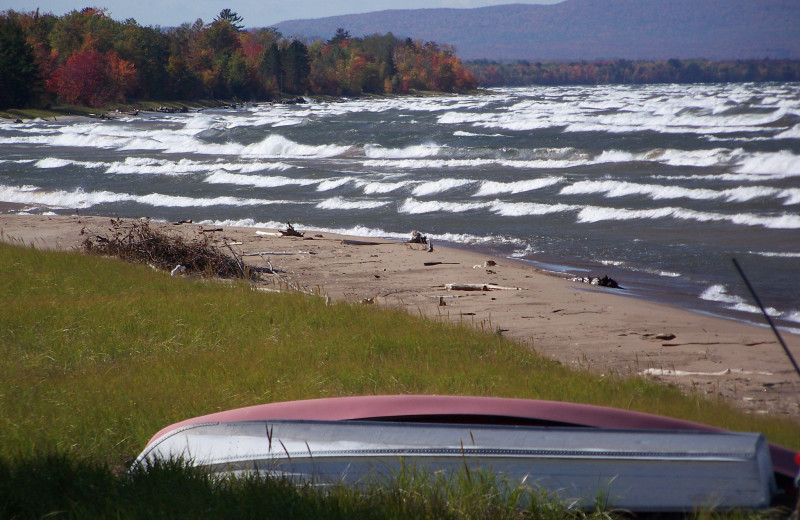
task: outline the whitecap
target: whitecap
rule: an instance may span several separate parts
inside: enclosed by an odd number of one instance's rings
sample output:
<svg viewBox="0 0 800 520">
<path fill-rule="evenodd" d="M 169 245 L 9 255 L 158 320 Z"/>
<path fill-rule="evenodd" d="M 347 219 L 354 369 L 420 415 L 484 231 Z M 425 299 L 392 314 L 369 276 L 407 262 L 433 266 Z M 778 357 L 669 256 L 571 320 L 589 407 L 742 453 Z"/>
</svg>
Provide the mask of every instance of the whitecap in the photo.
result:
<svg viewBox="0 0 800 520">
<path fill-rule="evenodd" d="M 412 192 L 414 196 L 426 196 L 440 193 L 463 186 L 475 183 L 476 181 L 465 179 L 446 178 L 435 181 L 424 182 L 415 187 Z"/>
<path fill-rule="evenodd" d="M 766 257 L 789 258 L 800 258 L 800 252 L 772 252 L 766 251 L 762 252 L 756 251 L 749 251 L 750 254 L 754 254 L 760 256 Z"/>
<path fill-rule="evenodd" d="M 800 204 L 800 188 L 788 188 L 780 191 L 777 195 L 778 198 L 785 198 L 784 205 L 791 205 Z"/>
<path fill-rule="evenodd" d="M 491 211 L 501 216 L 514 217 L 552 214 L 579 210 L 581 206 L 576 206 L 564 204 L 549 204 L 522 202 L 507 202 L 495 201 L 490 204 Z"/>
<path fill-rule="evenodd" d="M 390 193 L 409 185 L 411 181 L 400 181 L 398 182 L 371 182 L 364 184 L 363 189 L 364 194 L 368 195 L 373 194 L 383 194 Z"/>
<path fill-rule="evenodd" d="M 339 210 L 353 210 L 376 209 L 388 205 L 389 201 L 350 200 L 348 200 L 338 197 L 334 197 L 320 202 L 316 206 L 317 209 Z"/>
<path fill-rule="evenodd" d="M 114 193 L 107 191 L 99 191 L 85 192 L 81 187 L 71 191 L 63 190 L 48 191 L 34 186 L 13 187 L 9 186 L 0 186 L 0 201 L 23 204 L 32 204 L 58 208 L 74 208 L 85 209 L 98 204 L 124 201 L 132 199 L 130 195 Z"/>
<path fill-rule="evenodd" d="M 609 220 L 623 221 L 627 220 L 672 218 L 680 220 L 693 220 L 698 222 L 721 221 L 728 221 L 737 225 L 758 226 L 773 229 L 800 229 L 800 215 L 790 214 L 785 214 L 773 216 L 764 216 L 745 213 L 741 214 L 726 215 L 715 213 L 703 212 L 682 208 L 670 207 L 635 210 L 620 208 L 586 206 L 579 211 L 577 221 L 581 223 L 592 223 Z"/>
<path fill-rule="evenodd" d="M 214 184 L 229 184 L 251 186 L 263 188 L 272 188 L 290 185 L 304 186 L 318 184 L 319 180 L 304 178 L 291 178 L 283 176 L 271 176 L 247 175 L 231 173 L 223 170 L 218 170 L 209 175 L 203 182 Z"/>
<path fill-rule="evenodd" d="M 504 193 L 516 194 L 540 189 L 557 184 L 563 181 L 564 177 L 548 177 L 544 178 L 523 180 L 510 182 L 483 181 L 474 196 L 489 196 Z"/>
<path fill-rule="evenodd" d="M 439 212 L 446 213 L 460 213 L 468 211 L 486 208 L 491 204 L 487 203 L 460 203 L 436 201 L 421 201 L 411 198 L 407 198 L 402 204 L 398 210 L 400 213 L 411 214 L 419 214 Z"/>
<path fill-rule="evenodd" d="M 367 157 L 373 159 L 400 159 L 409 158 L 413 159 L 418 158 L 432 157 L 438 154 L 440 147 L 433 144 L 413 145 L 403 148 L 386 148 L 377 144 L 369 144 L 364 146 L 364 152 Z"/>
<path fill-rule="evenodd" d="M 60 168 L 70 166 L 77 166 L 89 169 L 106 167 L 108 164 L 103 162 L 70 160 L 57 158 L 48 157 L 37 161 L 33 164 L 36 168 L 49 169 Z"/>
<path fill-rule="evenodd" d="M 756 198 L 774 196 L 780 193 L 777 189 L 768 187 L 758 186 L 743 187 L 721 190 L 717 190 L 648 184 L 643 184 L 611 180 L 602 181 L 580 181 L 565 187 L 560 191 L 561 195 L 595 194 L 604 193 L 606 197 L 612 198 L 636 195 L 643 195 L 653 200 L 684 198 L 696 200 L 707 200 L 724 199 L 730 202 L 745 202 Z"/>
<path fill-rule="evenodd" d="M 138 203 L 160 207 L 188 207 L 232 206 L 255 205 L 260 206 L 274 204 L 289 204 L 289 201 L 270 201 L 262 199 L 243 198 L 223 196 L 208 198 L 200 198 L 153 193 L 148 195 L 136 196 L 128 195 L 129 199 Z"/>
<path fill-rule="evenodd" d="M 739 296 L 728 294 L 726 286 L 719 284 L 715 284 L 705 289 L 699 296 L 699 298 L 704 300 L 732 304 L 737 304 L 744 303 L 745 300 Z"/>
<path fill-rule="evenodd" d="M 756 153 L 744 159 L 736 169 L 736 173 L 760 175 L 764 174 L 788 177 L 800 176 L 800 156 L 786 150 L 775 152 Z"/>
<path fill-rule="evenodd" d="M 322 192 L 332 190 L 354 181 L 355 179 L 352 177 L 341 177 L 343 178 L 332 179 L 321 181 L 317 187 L 317 191 Z"/>
<path fill-rule="evenodd" d="M 800 139 L 800 123 L 791 128 L 777 134 L 772 138 L 781 139 Z"/>
</svg>

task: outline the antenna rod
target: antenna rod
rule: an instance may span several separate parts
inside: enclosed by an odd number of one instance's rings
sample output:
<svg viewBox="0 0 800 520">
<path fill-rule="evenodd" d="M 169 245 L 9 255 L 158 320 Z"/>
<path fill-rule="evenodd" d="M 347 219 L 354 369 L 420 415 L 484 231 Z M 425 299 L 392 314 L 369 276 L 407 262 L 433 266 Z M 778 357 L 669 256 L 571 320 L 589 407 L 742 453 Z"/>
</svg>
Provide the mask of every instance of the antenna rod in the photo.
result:
<svg viewBox="0 0 800 520">
<path fill-rule="evenodd" d="M 763 314 L 789 359 L 798 375 L 800 375 L 800 367 L 794 358 L 773 322 L 755 291 L 738 262 L 736 258 L 732 258 L 733 263 L 761 310 L 762 314 Z"/>
</svg>

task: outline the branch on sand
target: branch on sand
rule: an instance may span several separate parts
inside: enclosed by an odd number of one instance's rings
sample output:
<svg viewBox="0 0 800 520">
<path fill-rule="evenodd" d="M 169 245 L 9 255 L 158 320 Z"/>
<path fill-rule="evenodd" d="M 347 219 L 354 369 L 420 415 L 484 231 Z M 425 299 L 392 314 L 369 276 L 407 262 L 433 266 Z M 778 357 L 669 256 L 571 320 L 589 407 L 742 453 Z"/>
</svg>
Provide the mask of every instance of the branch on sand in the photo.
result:
<svg viewBox="0 0 800 520">
<path fill-rule="evenodd" d="M 187 273 L 226 278 L 241 278 L 250 279 L 255 273 L 245 269 L 236 255 L 232 257 L 219 250 L 211 241 L 209 235 L 204 235 L 199 239 L 188 240 L 180 236 L 172 236 L 153 228 L 148 218 L 125 222 L 121 219 L 111 219 L 109 231 L 104 235 L 83 228 L 80 234 L 88 236 L 81 245 L 89 253 L 116 257 L 130 262 L 147 264 L 169 272 L 179 265 L 185 266 Z"/>
</svg>

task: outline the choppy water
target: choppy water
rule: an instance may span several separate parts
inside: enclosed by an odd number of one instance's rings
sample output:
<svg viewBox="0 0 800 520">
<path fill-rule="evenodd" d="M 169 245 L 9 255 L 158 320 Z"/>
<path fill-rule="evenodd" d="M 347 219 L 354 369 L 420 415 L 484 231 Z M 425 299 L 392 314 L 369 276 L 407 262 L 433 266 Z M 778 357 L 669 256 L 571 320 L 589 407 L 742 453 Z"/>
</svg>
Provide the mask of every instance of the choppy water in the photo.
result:
<svg viewBox="0 0 800 520">
<path fill-rule="evenodd" d="M 107 121 L 0 123 L 0 202 L 22 203 L 29 213 L 83 213 L 173 220 L 188 219 L 231 225 L 280 227 L 289 220 L 298 227 L 369 236 L 405 238 L 418 229 L 436 241 L 469 244 L 578 275 L 606 274 L 618 280 L 628 293 L 746 321 L 763 322 L 729 260 L 737 257 L 778 323 L 797 332 L 800 324 L 800 84 L 753 84 L 749 85 L 533 88 L 499 90 L 495 95 L 357 100 L 208 111 L 186 114 L 147 114 Z"/>
</svg>

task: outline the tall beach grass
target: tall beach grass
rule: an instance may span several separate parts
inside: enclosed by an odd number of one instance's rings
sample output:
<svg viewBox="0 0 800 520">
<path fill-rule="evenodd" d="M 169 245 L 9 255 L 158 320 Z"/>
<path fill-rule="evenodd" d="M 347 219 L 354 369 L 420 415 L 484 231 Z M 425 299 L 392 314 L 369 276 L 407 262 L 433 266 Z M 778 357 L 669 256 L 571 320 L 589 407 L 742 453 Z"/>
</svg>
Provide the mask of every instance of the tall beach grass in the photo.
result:
<svg viewBox="0 0 800 520">
<path fill-rule="evenodd" d="M 573 369 L 536 355 L 529 347 L 490 333 L 372 306 L 339 304 L 327 305 L 322 298 L 293 293 L 259 293 L 245 283 L 186 280 L 142 266 L 99 257 L 0 244 L 0 480 L 19 477 L 28 468 L 61 459 L 66 472 L 76 464 L 89 474 L 117 471 L 141 450 L 153 434 L 168 424 L 201 414 L 269 402 L 336 396 L 391 394 L 475 395 L 572 401 L 633 409 L 701 422 L 733 430 L 763 432 L 770 441 L 800 449 L 800 422 L 745 413 L 698 395 L 682 395 L 678 388 L 636 378 L 606 377 Z M 435 511 L 420 511 L 418 516 L 441 516 Z"/>
</svg>

